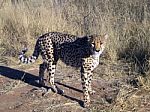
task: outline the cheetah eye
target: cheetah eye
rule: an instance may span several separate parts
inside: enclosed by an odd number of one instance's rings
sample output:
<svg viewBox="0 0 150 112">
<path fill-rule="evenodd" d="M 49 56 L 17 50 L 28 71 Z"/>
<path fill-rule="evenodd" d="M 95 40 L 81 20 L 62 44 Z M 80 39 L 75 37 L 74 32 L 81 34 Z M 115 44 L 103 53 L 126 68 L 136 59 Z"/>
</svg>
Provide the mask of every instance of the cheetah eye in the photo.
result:
<svg viewBox="0 0 150 112">
<path fill-rule="evenodd" d="M 104 43 L 100 41 L 100 45 L 102 45 Z"/>
<path fill-rule="evenodd" d="M 90 44 L 92 45 L 93 48 L 95 45 L 95 43 Z"/>
</svg>

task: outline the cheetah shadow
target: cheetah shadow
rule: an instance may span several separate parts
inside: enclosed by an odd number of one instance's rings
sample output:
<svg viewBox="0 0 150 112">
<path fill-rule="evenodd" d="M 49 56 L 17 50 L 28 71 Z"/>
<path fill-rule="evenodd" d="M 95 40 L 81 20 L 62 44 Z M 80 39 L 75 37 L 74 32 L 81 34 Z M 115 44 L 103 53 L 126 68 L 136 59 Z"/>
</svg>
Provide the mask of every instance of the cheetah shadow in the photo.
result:
<svg viewBox="0 0 150 112">
<path fill-rule="evenodd" d="M 50 87 L 41 85 L 38 83 L 39 77 L 29 73 L 15 69 L 8 67 L 4 66 L 0 66 L 0 75 L 4 76 L 8 78 L 16 80 L 20 80 L 26 83 L 35 87 L 41 88 L 42 87 L 47 88 L 45 89 L 50 89 Z M 71 100 L 78 102 L 80 106 L 83 106 L 83 101 L 78 99 L 71 96 L 69 96 L 65 94 L 57 93 L 60 95 Z M 82 90 L 77 89 L 73 87 L 67 85 L 59 82 L 54 82 L 57 84 L 73 90 L 79 92 L 83 93 L 82 92 Z"/>
</svg>

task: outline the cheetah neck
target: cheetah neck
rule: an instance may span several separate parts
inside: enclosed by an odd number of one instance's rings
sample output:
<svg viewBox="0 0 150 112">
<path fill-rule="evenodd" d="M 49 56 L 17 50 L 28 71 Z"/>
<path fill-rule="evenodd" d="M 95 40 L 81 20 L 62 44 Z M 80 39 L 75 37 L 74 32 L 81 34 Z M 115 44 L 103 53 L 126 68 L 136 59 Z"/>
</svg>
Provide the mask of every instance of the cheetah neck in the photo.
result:
<svg viewBox="0 0 150 112">
<path fill-rule="evenodd" d="M 101 51 L 97 52 L 95 51 L 93 55 L 92 54 L 93 64 L 93 71 L 99 64 L 99 58 L 102 52 Z"/>
<path fill-rule="evenodd" d="M 94 59 L 99 59 L 99 58 L 103 51 L 96 52 L 96 50 L 92 56 Z"/>
</svg>

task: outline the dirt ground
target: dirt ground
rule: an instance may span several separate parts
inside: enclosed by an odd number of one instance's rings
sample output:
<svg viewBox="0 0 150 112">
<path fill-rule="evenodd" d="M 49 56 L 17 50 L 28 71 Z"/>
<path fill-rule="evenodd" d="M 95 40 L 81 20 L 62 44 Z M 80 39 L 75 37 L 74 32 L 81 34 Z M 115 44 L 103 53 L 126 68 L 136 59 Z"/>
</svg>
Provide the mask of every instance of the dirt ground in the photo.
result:
<svg viewBox="0 0 150 112">
<path fill-rule="evenodd" d="M 29 69 L 19 68 L 12 67 L 0 66 L 0 112 L 145 112 L 150 112 L 150 91 L 144 89 L 138 86 L 137 82 L 131 78 L 127 77 L 115 78 L 110 78 L 107 80 L 99 76 L 98 74 L 102 74 L 98 68 L 94 74 L 96 74 L 93 80 L 93 89 L 97 92 L 93 95 L 91 95 L 91 106 L 86 109 L 82 107 L 83 101 L 82 89 L 80 77 L 79 72 L 74 69 L 71 69 L 67 67 L 63 68 L 60 66 L 58 68 L 56 72 L 55 80 L 58 87 L 64 90 L 64 94 L 59 94 L 53 93 L 49 88 L 49 92 L 47 93 L 45 88 L 38 84 L 38 70 L 37 66 Z M 101 72 L 103 68 L 101 64 Z M 48 86 L 44 87 L 48 89 Z"/>
</svg>

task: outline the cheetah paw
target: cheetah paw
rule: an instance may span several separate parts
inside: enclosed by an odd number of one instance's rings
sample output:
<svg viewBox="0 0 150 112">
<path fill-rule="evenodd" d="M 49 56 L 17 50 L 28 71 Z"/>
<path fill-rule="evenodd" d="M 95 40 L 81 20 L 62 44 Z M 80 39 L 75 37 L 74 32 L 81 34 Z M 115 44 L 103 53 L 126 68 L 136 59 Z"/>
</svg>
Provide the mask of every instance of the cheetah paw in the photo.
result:
<svg viewBox="0 0 150 112">
<path fill-rule="evenodd" d="M 63 93 L 64 95 L 64 90 L 57 88 L 57 93 L 62 95 Z"/>
<path fill-rule="evenodd" d="M 83 107 L 85 108 L 89 108 L 90 106 L 90 102 L 84 102 Z"/>
<path fill-rule="evenodd" d="M 90 89 L 89 94 L 93 94 L 92 95 L 96 93 L 96 91 L 92 90 L 91 91 Z"/>
<path fill-rule="evenodd" d="M 60 94 L 64 94 L 64 90 L 62 90 L 56 86 L 54 87 L 52 87 L 51 90 L 55 93 Z"/>
</svg>

